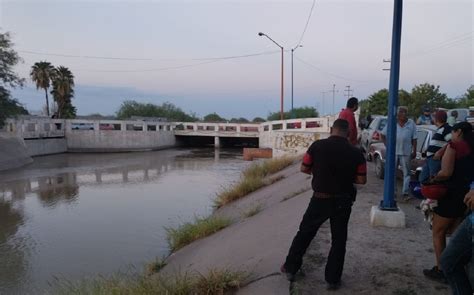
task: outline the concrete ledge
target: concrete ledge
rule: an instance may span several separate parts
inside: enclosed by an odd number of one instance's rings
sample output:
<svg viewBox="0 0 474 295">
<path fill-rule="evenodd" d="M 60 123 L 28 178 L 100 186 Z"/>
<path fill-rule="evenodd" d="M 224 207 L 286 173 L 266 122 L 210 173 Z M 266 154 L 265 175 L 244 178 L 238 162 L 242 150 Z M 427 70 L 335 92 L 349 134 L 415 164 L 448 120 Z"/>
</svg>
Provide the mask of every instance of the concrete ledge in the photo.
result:
<svg viewBox="0 0 474 295">
<path fill-rule="evenodd" d="M 244 148 L 243 151 L 243 159 L 246 161 L 251 161 L 255 158 L 272 158 L 273 154 L 273 150 L 270 148 Z"/>
<path fill-rule="evenodd" d="M 6 170 L 20 167 L 33 162 L 33 160 L 28 153 L 23 139 L 8 135 L 0 134 L 0 170 Z"/>
<path fill-rule="evenodd" d="M 381 210 L 378 206 L 372 206 L 370 214 L 370 224 L 373 226 L 382 226 L 396 228 L 404 228 L 406 225 L 404 212 L 402 210 L 396 211 L 385 211 Z"/>
</svg>

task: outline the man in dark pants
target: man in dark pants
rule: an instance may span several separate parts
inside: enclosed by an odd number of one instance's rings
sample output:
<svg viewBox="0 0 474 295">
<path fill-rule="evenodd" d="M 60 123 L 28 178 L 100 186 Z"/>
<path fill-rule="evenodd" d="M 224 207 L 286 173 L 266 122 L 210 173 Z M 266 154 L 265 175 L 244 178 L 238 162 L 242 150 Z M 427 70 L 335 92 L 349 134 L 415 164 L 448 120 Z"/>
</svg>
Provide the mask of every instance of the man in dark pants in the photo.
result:
<svg viewBox="0 0 474 295">
<path fill-rule="evenodd" d="M 348 140 L 349 128 L 348 122 L 343 119 L 337 119 L 331 129 L 331 134 L 329 138 L 317 141 L 312 144 L 305 155 L 301 167 L 301 171 L 308 174 L 313 174 L 312 187 L 314 192 L 308 207 L 304 215 L 297 233 L 294 238 L 285 262 L 280 269 L 286 274 L 289 281 L 294 281 L 295 275 L 301 267 L 304 254 L 321 225 L 328 219 L 330 220 L 332 242 L 325 270 L 325 277 L 329 289 L 337 289 L 340 285 L 340 280 L 343 269 L 347 236 L 347 228 L 353 202 L 354 184 L 366 184 L 366 164 L 365 159 L 361 151 L 350 144 Z"/>
</svg>

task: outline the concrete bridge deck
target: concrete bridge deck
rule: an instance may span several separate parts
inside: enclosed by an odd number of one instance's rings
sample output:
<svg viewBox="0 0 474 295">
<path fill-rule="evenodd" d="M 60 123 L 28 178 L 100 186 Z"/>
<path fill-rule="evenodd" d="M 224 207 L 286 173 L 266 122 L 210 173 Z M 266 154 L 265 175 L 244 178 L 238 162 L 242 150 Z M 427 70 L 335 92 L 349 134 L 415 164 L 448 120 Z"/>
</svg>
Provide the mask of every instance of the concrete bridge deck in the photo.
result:
<svg viewBox="0 0 474 295">
<path fill-rule="evenodd" d="M 70 120 L 29 117 L 27 118 L 9 119 L 1 132 L 24 140 L 30 156 L 67 152 L 109 152 L 155 150 L 173 147 L 179 145 L 180 138 L 193 137 L 207 137 L 214 138 L 214 144 L 218 148 L 221 138 L 250 139 L 258 139 L 258 146 L 264 148 L 272 148 L 276 156 L 287 153 L 297 153 L 305 150 L 313 140 L 326 137 L 329 132 L 329 127 L 335 118 L 331 117 L 296 119 L 258 123 L 218 123 L 196 122 L 173 122 L 130 120 Z"/>
</svg>

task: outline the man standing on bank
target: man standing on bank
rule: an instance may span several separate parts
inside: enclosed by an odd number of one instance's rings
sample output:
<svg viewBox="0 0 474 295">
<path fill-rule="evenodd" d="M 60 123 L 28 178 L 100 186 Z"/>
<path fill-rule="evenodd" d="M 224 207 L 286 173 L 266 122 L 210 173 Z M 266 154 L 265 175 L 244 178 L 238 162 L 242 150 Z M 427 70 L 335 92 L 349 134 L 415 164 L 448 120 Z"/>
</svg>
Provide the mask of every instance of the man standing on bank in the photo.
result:
<svg viewBox="0 0 474 295">
<path fill-rule="evenodd" d="M 349 126 L 347 120 L 337 119 L 332 126 L 329 138 L 316 141 L 310 146 L 303 159 L 301 166 L 301 172 L 313 175 L 312 183 L 313 195 L 289 250 L 285 263 L 281 266 L 281 271 L 286 274 L 289 281 L 295 281 L 295 275 L 301 267 L 304 254 L 321 225 L 328 219 L 330 220 L 332 242 L 325 270 L 325 279 L 328 284 L 328 289 L 335 289 L 339 288 L 343 269 L 346 247 L 348 223 L 353 202 L 353 197 L 354 184 L 366 184 L 366 164 L 365 159 L 361 151 L 348 142 Z"/>
<path fill-rule="evenodd" d="M 411 160 L 416 157 L 417 145 L 417 138 L 416 125 L 413 120 L 408 118 L 408 108 L 403 106 L 398 106 L 397 117 L 396 140 L 396 158 L 398 163 L 401 167 L 403 174 L 403 185 L 402 192 L 404 201 L 407 201 L 411 199 L 409 195 L 409 183 L 411 179 L 410 169 L 411 171 Z M 386 146 L 387 124 L 381 132 L 382 139 Z"/>
<path fill-rule="evenodd" d="M 357 123 L 356 125 L 355 115 L 354 113 L 356 112 L 359 106 L 357 97 L 352 97 L 347 101 L 346 108 L 341 111 L 338 118 L 343 119 L 347 121 L 349 125 L 349 134 L 348 138 L 350 143 L 355 146 L 357 145 L 358 138 Z"/>
</svg>

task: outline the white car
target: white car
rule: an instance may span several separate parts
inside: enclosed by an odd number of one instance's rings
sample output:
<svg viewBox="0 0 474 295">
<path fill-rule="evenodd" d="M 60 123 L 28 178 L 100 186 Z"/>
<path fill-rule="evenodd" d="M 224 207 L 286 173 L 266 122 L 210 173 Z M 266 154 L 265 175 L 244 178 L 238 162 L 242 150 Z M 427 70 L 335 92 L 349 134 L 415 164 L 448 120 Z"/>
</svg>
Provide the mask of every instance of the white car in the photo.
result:
<svg viewBox="0 0 474 295">
<path fill-rule="evenodd" d="M 367 128 L 362 130 L 360 140 L 360 145 L 363 150 L 367 153 L 367 160 L 371 160 L 368 152 L 369 148 L 372 143 L 380 142 L 382 140 L 380 132 L 381 132 L 387 123 L 387 116 L 374 116 L 373 120 Z"/>
</svg>

